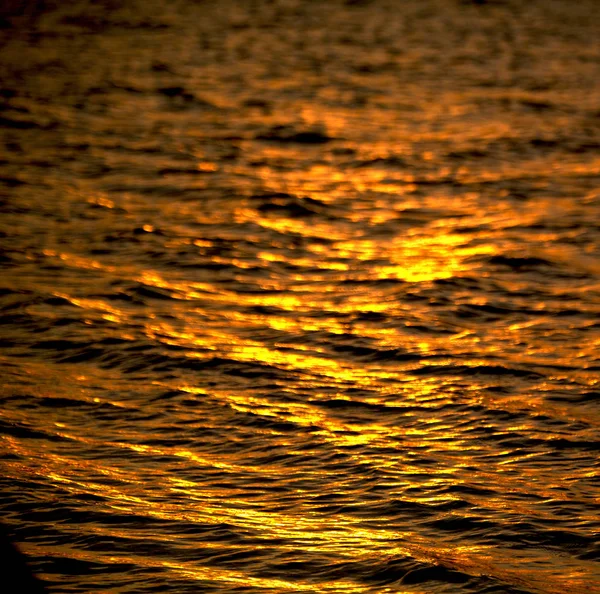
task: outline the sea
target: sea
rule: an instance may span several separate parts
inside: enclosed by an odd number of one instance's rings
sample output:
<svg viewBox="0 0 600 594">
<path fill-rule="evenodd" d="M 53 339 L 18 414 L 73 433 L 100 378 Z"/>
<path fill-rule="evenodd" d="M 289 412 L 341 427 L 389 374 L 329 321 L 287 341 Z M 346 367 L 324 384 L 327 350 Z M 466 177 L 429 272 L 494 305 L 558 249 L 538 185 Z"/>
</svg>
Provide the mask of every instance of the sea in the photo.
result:
<svg viewBox="0 0 600 594">
<path fill-rule="evenodd" d="M 600 2 L 560 0 L 218 0 L 6 0 L 0 12 L 0 520 L 51 593 L 366 594 L 594 594 L 600 590 Z"/>
</svg>

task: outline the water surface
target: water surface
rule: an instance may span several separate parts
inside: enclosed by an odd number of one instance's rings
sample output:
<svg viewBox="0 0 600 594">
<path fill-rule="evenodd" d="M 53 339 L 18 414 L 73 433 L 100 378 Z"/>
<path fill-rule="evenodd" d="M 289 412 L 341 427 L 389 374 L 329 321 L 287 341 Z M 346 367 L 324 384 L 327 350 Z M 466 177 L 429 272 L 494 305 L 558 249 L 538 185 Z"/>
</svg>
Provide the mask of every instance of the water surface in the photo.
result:
<svg viewBox="0 0 600 594">
<path fill-rule="evenodd" d="M 375 1 L 152 2 L 47 4 L 0 30 L 0 132 L 2 387 L 2 519 L 53 592 L 376 593 L 591 594 L 599 584 L 600 276 L 600 15 L 595 1 Z"/>
</svg>

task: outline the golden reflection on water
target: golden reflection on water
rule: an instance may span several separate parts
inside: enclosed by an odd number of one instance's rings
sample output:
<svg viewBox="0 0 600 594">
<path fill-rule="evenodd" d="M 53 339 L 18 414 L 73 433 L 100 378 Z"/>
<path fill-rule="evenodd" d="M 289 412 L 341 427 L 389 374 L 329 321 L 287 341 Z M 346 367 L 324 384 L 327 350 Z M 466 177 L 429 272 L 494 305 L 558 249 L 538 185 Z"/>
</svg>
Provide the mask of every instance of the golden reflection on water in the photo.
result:
<svg viewBox="0 0 600 594">
<path fill-rule="evenodd" d="M 260 528 L 263 539 L 289 539 L 279 546 L 279 550 L 293 552 L 299 547 L 308 552 L 332 554 L 339 559 L 373 561 L 382 557 L 392 559 L 410 556 L 418 561 L 443 564 L 476 575 L 482 572 L 500 579 L 521 580 L 522 576 L 504 556 L 514 557 L 514 551 L 504 551 L 496 546 L 467 546 L 430 540 L 413 529 L 400 531 L 379 526 L 371 530 L 362 518 L 341 512 L 336 513 L 335 521 L 300 505 L 289 511 L 276 509 L 283 502 L 277 496 L 253 501 L 248 499 L 242 487 L 232 482 L 230 487 L 203 486 L 202 482 L 170 476 L 155 475 L 149 491 L 146 479 L 134 477 L 130 468 L 146 467 L 146 458 L 174 456 L 198 470 L 220 469 L 224 480 L 229 475 L 252 473 L 258 477 L 279 477 L 284 470 L 276 464 L 252 464 L 242 455 L 204 454 L 183 448 L 131 443 L 147 435 L 148 427 L 141 433 L 133 428 L 116 432 L 110 441 L 111 446 L 132 452 L 133 457 L 118 467 L 95 460 L 77 459 L 51 452 L 46 453 L 38 471 L 75 495 L 82 492 L 101 495 L 116 512 L 153 517 L 163 520 L 220 524 L 224 522 L 251 529 Z M 240 411 L 276 417 L 318 429 L 317 434 L 343 452 L 346 447 L 366 444 L 397 447 L 399 437 L 412 449 L 424 447 L 444 459 L 444 466 L 429 468 L 427 478 L 422 477 L 422 468 L 404 461 L 400 466 L 390 455 L 370 456 L 361 451 L 354 462 L 386 470 L 398 493 L 426 484 L 430 488 L 462 483 L 461 472 L 472 465 L 471 451 L 477 449 L 461 439 L 460 432 L 432 417 L 419 428 L 400 432 L 376 422 L 357 424 L 339 421 L 310 404 L 267 401 L 244 392 L 216 392 L 211 397 Z M 340 582 L 287 580 L 242 575 L 231 569 L 168 561 L 141 555 L 107 555 L 67 548 L 64 556 L 84 560 L 134 564 L 147 567 L 165 565 L 176 574 L 196 580 L 216 580 L 221 583 L 239 584 L 252 582 L 256 587 L 292 590 L 302 587 L 317 592 L 341 590 Z M 509 455 L 484 471 L 479 471 L 471 478 L 482 484 L 495 485 L 502 493 L 519 492 L 550 498 L 556 495 L 551 485 L 539 484 L 535 471 L 520 471 L 524 483 L 517 487 L 512 474 L 503 475 L 503 469 L 535 457 L 535 453 L 514 454 L 498 451 L 498 456 Z M 537 570 L 526 579 L 527 585 L 545 592 L 578 591 L 585 587 L 586 576 L 579 567 L 558 577 L 546 551 L 519 551 L 521 563 L 535 564 Z M 310 489 L 306 481 L 312 474 L 328 481 L 331 490 L 342 495 L 347 489 L 344 477 L 327 476 L 316 468 L 302 471 L 298 487 L 289 493 L 298 503 Z M 98 439 L 69 430 L 69 423 L 56 423 L 57 434 L 85 445 L 103 445 Z M 411 382 L 411 398 L 426 405 L 427 396 L 439 387 L 429 380 Z M 510 511 L 527 515 L 536 514 L 535 504 L 523 500 L 518 504 L 511 500 Z M 506 511 L 508 506 L 504 496 L 486 499 L 486 508 Z M 368 592 L 370 588 L 349 578 L 343 585 L 343 591 Z M 444 503 L 453 497 L 441 496 L 415 499 L 424 504 Z M 129 538 L 136 535 L 111 526 L 100 532 Z M 208 395 L 192 385 L 180 385 L 179 389 L 203 398 Z M 30 453 L 16 440 L 11 440 L 11 450 L 24 456 Z M 157 535 L 157 539 L 181 545 L 179 536 Z M 174 498 L 153 499 L 152 492 L 173 494 Z M 78 529 L 84 533 L 99 530 L 95 525 L 84 525 Z M 105 484 L 93 477 L 105 477 L 116 484 Z M 180 507 L 180 497 L 186 500 L 185 511 Z M 292 366 L 300 365 L 295 358 L 287 363 Z M 262 547 L 258 544 L 247 550 L 256 551 Z M 283 445 L 288 437 L 280 433 Z M 223 552 L 215 546 L 215 556 Z M 366 499 L 363 505 L 367 510 L 370 503 Z M 524 427 L 514 424 L 515 432 Z M 28 549 L 35 554 L 34 544 Z M 32 472 L 29 465 L 23 472 Z M 209 542 L 202 549 L 211 549 Z"/>
<path fill-rule="evenodd" d="M 543 504 L 574 495 L 558 483 L 594 477 L 593 470 L 561 469 L 556 480 L 536 418 L 548 415 L 561 424 L 585 421 L 586 412 L 546 400 L 562 380 L 573 380 L 591 389 L 600 385 L 594 363 L 600 340 L 593 332 L 600 306 L 589 305 L 586 323 L 575 316 L 553 320 L 556 303 L 598 291 L 597 242 L 579 250 L 580 227 L 544 229 L 545 218 L 577 220 L 581 213 L 568 188 L 561 197 L 549 193 L 549 173 L 566 181 L 600 174 L 600 159 L 571 156 L 560 161 L 525 150 L 523 158 L 448 160 L 441 151 L 519 140 L 509 124 L 473 113 L 466 97 L 441 90 L 438 104 L 421 98 L 420 126 L 399 115 L 391 92 L 348 109 L 301 99 L 287 106 L 305 127 L 321 129 L 337 142 L 333 150 L 256 141 L 245 127 L 233 147 L 248 158 L 218 159 L 208 149 L 212 140 L 193 127 L 174 153 L 191 156 L 191 176 L 126 143 L 113 153 L 101 146 L 109 174 L 99 182 L 81 181 L 76 188 L 56 180 L 65 221 L 75 220 L 81 205 L 115 219 L 84 224 L 84 231 L 136 230 L 136 248 L 146 259 L 139 265 L 130 252 L 86 254 L 89 239 L 49 235 L 40 257 L 51 268 L 44 280 L 50 294 L 65 299 L 91 328 L 100 322 L 98 335 L 132 344 L 143 338 L 153 354 L 175 354 L 198 369 L 149 381 L 142 364 L 134 391 L 123 374 L 80 363 L 42 366 L 23 369 L 48 389 L 32 388 L 36 397 L 62 398 L 148 414 L 139 426 L 104 422 L 95 436 L 77 424 L 85 415 L 74 406 L 51 408 L 43 416 L 56 440 L 46 450 L 9 436 L 2 438 L 19 460 L 8 461 L 15 475 L 38 475 L 72 495 L 100 495 L 110 510 L 169 521 L 233 525 L 279 542 L 277 551 L 331 554 L 333 560 L 375 562 L 406 557 L 500 579 L 545 593 L 583 592 L 593 568 L 558 558 L 564 571 L 559 576 L 552 563 L 560 555 L 549 550 L 458 544 L 454 534 L 432 533 L 414 524 L 397 531 L 367 513 L 376 496 L 355 486 L 371 472 L 389 497 L 429 507 L 463 501 L 483 517 L 516 523 L 522 515 L 550 525 L 557 519 Z M 168 568 L 173 576 L 281 591 L 367 592 L 373 589 L 352 579 L 287 581 L 193 562 L 179 563 L 147 555 L 111 555 L 65 547 L 54 554 L 75 559 Z M 153 388 L 186 394 L 202 410 L 177 410 L 178 419 L 195 424 L 199 436 L 193 444 L 160 444 L 164 411 L 156 411 L 151 397 L 126 405 L 119 395 L 138 390 L 145 397 Z M 590 277 L 545 287 L 542 280 L 487 267 L 481 263 L 506 254 L 543 259 Z M 286 454 L 285 462 L 269 459 L 268 451 L 204 449 L 202 429 L 214 429 L 222 438 L 242 445 L 247 434 L 235 435 L 237 415 L 282 423 L 251 427 L 252 435 Z M 277 371 L 272 383 L 230 375 L 210 386 L 202 365 L 216 358 Z M 517 312 L 517 320 L 476 322 L 454 315 L 460 307 L 493 311 L 507 306 Z M 354 501 L 353 512 L 317 512 L 310 498 L 326 489 L 331 494 Z M 90 523 L 64 530 L 144 540 L 144 531 Z M 357 478 L 329 469 L 317 450 L 319 446 L 365 473 Z M 530 380 L 502 375 L 502 364 L 524 371 L 555 367 L 530 389 Z M 520 448 L 469 435 L 473 429 L 507 440 L 520 433 L 540 445 Z M 284 494 L 260 488 L 250 498 L 243 482 L 283 478 Z M 461 412 L 463 404 L 509 417 L 502 425 Z M 101 275 L 126 286 L 114 300 L 93 285 Z M 117 450 L 110 460 L 70 456 L 72 442 L 85 451 Z M 176 547 L 194 546 L 177 534 L 157 533 L 153 537 Z M 498 288 L 477 296 L 467 286 L 473 279 L 492 282 Z M 532 197 L 514 201 L 511 188 L 530 180 Z M 501 495 L 453 494 L 451 487 L 476 487 Z M 34 303 L 29 310 L 56 320 L 55 306 Z M 197 257 L 189 268 L 178 267 L 177 257 L 190 249 Z M 52 269 L 71 270 L 72 278 L 57 288 Z M 290 85 L 287 77 L 263 81 L 270 92 Z M 445 302 L 442 288 L 447 280 L 464 281 Z M 231 189 L 232 199 L 210 199 L 221 182 Z M 141 306 L 133 301 L 138 288 L 156 290 Z M 185 128 L 193 118 L 183 110 L 168 116 Z M 260 211 L 260 194 L 270 194 L 275 211 Z M 336 85 L 323 85 L 321 98 L 338 99 Z M 167 265 L 152 262 L 160 251 L 176 254 Z M 315 215 L 294 215 L 311 197 Z M 233 93 L 214 102 L 240 108 Z M 245 245 L 228 251 L 219 247 L 223 238 Z M 537 302 L 522 296 L 533 287 L 542 290 Z M 568 338 L 582 326 L 590 329 L 574 342 Z M 149 184 L 143 171 L 164 171 Z M 202 541 L 202 547 L 219 553 L 221 545 Z M 38 267 L 38 254 L 28 253 L 31 270 Z M 367 345 L 356 357 L 343 348 Z M 532 234 L 526 243 L 518 239 L 526 226 Z M 222 422 L 212 408 L 233 414 Z M 592 523 L 597 518 L 582 513 L 577 520 Z M 28 416 L 18 411 L 13 419 L 26 424 Z M 580 502 L 593 503 L 590 493 L 580 493 Z M 101 191 L 102 182 L 125 190 Z M 458 411 L 449 421 L 445 415 L 450 405 Z M 482 193 L 497 184 L 492 200 Z M 182 200 L 172 199 L 173 190 L 182 190 Z M 516 394 L 504 389 L 520 381 Z M 581 440 L 597 438 L 581 429 Z M 271 115 L 252 123 L 271 124 Z M 29 546 L 42 557 L 46 549 Z M 377 592 L 400 592 L 383 586 Z M 461 518 L 462 510 L 445 516 Z"/>
</svg>

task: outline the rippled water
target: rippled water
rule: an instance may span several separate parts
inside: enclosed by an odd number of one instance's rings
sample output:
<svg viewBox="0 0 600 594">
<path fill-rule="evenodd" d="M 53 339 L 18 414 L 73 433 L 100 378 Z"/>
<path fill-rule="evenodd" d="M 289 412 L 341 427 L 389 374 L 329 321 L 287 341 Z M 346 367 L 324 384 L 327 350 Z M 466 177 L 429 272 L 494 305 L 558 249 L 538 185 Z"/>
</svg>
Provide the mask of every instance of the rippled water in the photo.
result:
<svg viewBox="0 0 600 594">
<path fill-rule="evenodd" d="M 599 592 L 600 290 L 600 13 L 596 1 L 420 1 L 128 2 L 104 2 L 38 4 L 0 30 L 2 251 L 2 484 L 1 517 L 52 592 L 217 592 L 221 593 L 348 592 L 566 594 Z"/>
</svg>

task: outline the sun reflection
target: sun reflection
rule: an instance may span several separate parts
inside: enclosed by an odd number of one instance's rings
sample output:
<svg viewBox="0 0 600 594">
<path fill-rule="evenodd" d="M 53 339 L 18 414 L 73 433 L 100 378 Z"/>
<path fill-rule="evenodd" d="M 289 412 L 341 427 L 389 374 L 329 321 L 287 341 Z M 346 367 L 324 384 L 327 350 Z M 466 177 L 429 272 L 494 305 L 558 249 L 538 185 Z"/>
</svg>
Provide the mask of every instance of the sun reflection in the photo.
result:
<svg viewBox="0 0 600 594">
<path fill-rule="evenodd" d="M 103 11 L 100 2 L 7 2 L 34 7 L 29 24 L 0 32 L 8 52 L 0 70 L 8 79 L 0 98 L 6 149 L 0 161 L 6 252 L 0 311 L 7 333 L 0 362 L 8 378 L 0 399 L 3 472 L 13 483 L 5 507 L 28 548 L 66 589 L 161 590 L 161 583 L 209 591 L 421 594 L 464 587 L 435 580 L 437 569 L 463 571 L 466 589 L 591 594 L 597 518 L 597 417 L 600 292 L 598 253 L 597 49 L 588 34 L 588 3 L 516 3 L 475 1 L 389 2 L 135 2 L 141 8 Z M 402 568 L 419 568 L 424 585 L 403 583 Z"/>
</svg>

